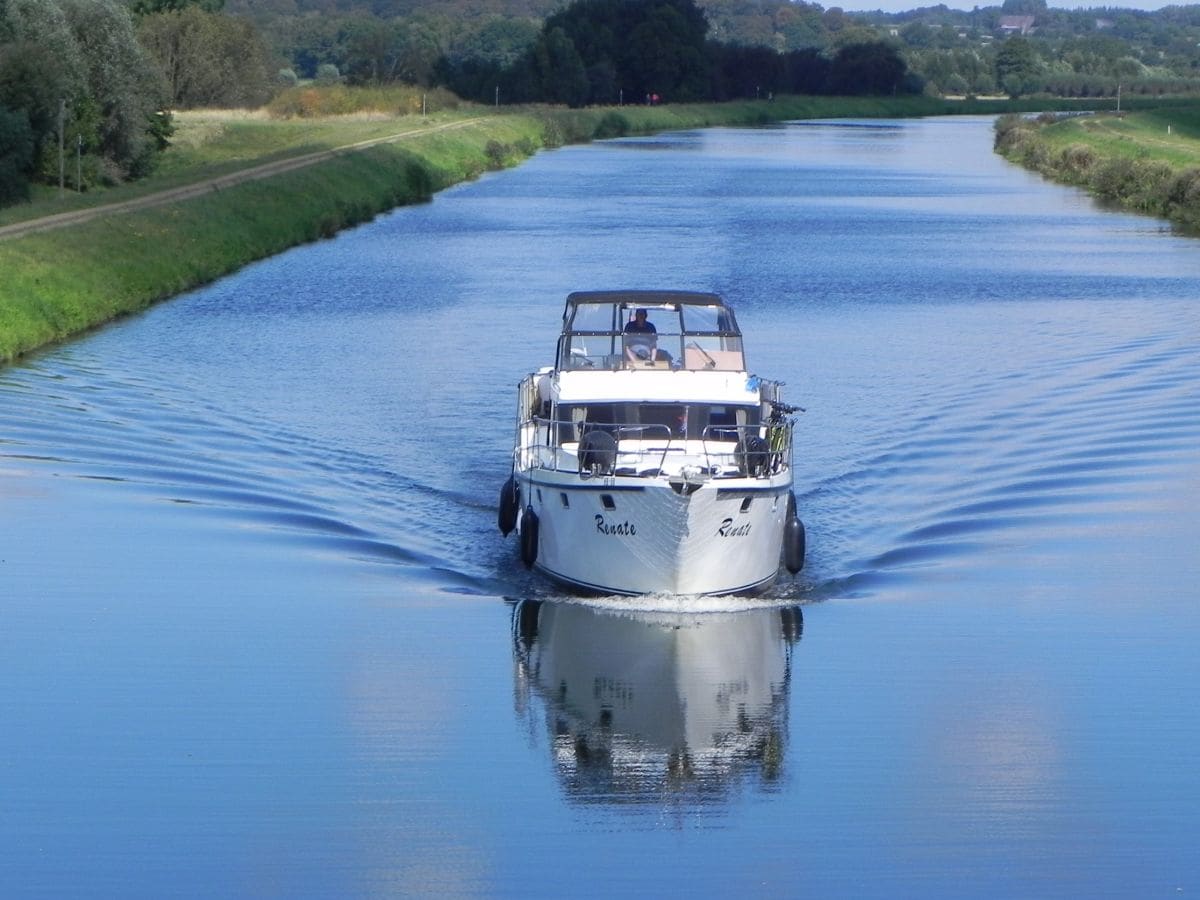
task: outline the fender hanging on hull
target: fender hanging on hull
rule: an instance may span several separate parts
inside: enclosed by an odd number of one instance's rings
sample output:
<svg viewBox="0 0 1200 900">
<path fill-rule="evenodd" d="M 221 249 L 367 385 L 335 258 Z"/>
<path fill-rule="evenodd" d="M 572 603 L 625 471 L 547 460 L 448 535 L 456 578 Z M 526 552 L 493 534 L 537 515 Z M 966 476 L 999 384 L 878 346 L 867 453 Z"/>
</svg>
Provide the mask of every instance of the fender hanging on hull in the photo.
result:
<svg viewBox="0 0 1200 900">
<path fill-rule="evenodd" d="M 794 493 L 789 493 L 787 512 L 787 520 L 784 527 L 783 541 L 785 566 L 793 576 L 803 568 L 806 551 L 806 535 L 804 527 L 796 512 L 796 504 Z"/>
<path fill-rule="evenodd" d="M 502 487 L 500 493 L 498 509 L 498 525 L 499 529 L 505 537 L 515 528 L 519 506 L 520 497 L 519 488 L 514 477 L 510 475 Z"/>
<path fill-rule="evenodd" d="M 538 518 L 531 505 L 527 506 L 522 514 L 520 526 L 520 551 L 522 561 L 527 568 L 531 568 L 536 560 L 538 552 L 538 533 L 539 525 Z"/>
</svg>

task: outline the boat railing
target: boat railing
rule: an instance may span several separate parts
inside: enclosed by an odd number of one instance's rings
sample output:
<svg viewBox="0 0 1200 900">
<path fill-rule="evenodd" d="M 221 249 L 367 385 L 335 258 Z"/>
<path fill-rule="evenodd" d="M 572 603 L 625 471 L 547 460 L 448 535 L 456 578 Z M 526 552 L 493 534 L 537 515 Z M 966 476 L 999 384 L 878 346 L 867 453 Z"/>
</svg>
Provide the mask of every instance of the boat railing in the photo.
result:
<svg viewBox="0 0 1200 900">
<path fill-rule="evenodd" d="M 636 423 L 596 423 L 533 417 L 519 426 L 515 463 L 519 469 L 536 468 L 577 473 L 645 477 L 688 473 L 703 478 L 768 477 L 791 467 L 793 423 L 789 420 L 757 425 L 709 425 L 697 436 L 681 434 L 665 425 Z M 573 439 L 558 439 L 565 434 L 571 434 Z"/>
</svg>

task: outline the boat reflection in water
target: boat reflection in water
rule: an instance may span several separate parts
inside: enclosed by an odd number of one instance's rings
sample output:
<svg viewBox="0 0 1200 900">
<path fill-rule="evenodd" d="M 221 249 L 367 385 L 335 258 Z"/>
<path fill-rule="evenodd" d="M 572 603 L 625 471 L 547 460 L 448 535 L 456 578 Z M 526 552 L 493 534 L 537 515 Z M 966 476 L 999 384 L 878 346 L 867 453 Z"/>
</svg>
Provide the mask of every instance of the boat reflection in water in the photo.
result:
<svg viewBox="0 0 1200 900">
<path fill-rule="evenodd" d="M 803 631 L 800 608 L 764 608 L 735 613 L 691 615 L 620 612 L 578 604 L 526 600 L 518 603 L 513 612 L 517 708 L 537 733 L 539 714 L 543 714 L 554 762 L 568 797 L 582 801 L 640 802 L 675 797 L 700 800 L 717 799 L 744 782 L 768 788 L 781 777 L 787 732 L 787 704 L 793 646 Z"/>
</svg>

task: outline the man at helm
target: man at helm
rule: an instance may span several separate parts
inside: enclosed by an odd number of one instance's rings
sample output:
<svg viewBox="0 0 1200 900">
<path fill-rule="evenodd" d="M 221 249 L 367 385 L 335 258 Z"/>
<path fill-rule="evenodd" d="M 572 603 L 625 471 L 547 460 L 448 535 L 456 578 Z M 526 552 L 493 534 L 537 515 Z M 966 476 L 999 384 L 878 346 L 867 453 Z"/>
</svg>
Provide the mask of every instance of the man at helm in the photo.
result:
<svg viewBox="0 0 1200 900">
<path fill-rule="evenodd" d="M 624 330 L 624 340 L 626 357 L 631 361 L 648 361 L 656 358 L 657 331 L 655 325 L 648 320 L 648 311 L 644 308 L 637 308 L 633 319 L 626 323 Z"/>
</svg>

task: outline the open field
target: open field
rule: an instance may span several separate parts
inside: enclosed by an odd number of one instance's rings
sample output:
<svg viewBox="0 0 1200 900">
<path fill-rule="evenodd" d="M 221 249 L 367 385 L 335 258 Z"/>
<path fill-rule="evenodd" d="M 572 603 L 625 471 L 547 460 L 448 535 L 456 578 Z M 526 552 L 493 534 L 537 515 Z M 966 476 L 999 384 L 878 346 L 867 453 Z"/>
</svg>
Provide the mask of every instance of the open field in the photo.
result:
<svg viewBox="0 0 1200 900">
<path fill-rule="evenodd" d="M 1042 135 L 1049 146 L 1060 149 L 1076 144 L 1086 144 L 1104 157 L 1154 158 L 1179 167 L 1200 165 L 1200 107 L 1148 110 L 1126 115 L 1101 115 L 1071 118 L 1042 129 Z"/>
</svg>

